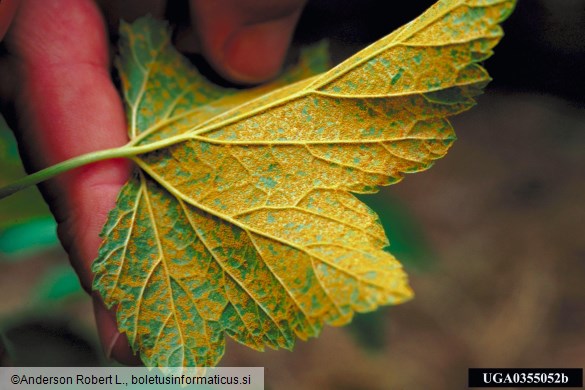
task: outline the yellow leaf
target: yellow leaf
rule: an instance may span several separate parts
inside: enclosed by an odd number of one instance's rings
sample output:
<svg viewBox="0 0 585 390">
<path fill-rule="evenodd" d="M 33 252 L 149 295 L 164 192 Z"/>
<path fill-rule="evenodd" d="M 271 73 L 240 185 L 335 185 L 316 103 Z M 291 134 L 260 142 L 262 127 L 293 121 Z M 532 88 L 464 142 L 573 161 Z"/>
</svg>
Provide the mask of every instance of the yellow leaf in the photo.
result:
<svg viewBox="0 0 585 390">
<path fill-rule="evenodd" d="M 128 110 L 130 146 L 142 152 L 133 158 L 139 169 L 123 189 L 103 231 L 104 241 L 93 269 L 96 274 L 94 285 L 109 306 L 117 305 L 118 324 L 147 366 L 215 365 L 223 354 L 225 334 L 253 348 L 292 348 L 296 336 L 303 339 L 317 335 L 324 324 L 342 325 L 350 321 L 354 313 L 373 310 L 380 305 L 401 303 L 412 296 L 405 273 L 394 257 L 382 249 L 389 244 L 375 214 L 351 194 L 374 192 L 378 186 L 397 182 L 406 173 L 424 170 L 445 153 L 456 137 L 446 118 L 470 108 L 490 77 L 478 63 L 488 57 L 502 35 L 499 23 L 512 11 L 514 0 L 443 0 L 416 19 L 327 72 L 275 90 L 273 85 L 245 92 L 222 89 L 207 82 L 169 45 L 166 29 L 149 18 L 123 27 L 120 68 Z M 301 66 L 283 79 L 306 77 L 312 69 L 309 55 Z"/>
</svg>

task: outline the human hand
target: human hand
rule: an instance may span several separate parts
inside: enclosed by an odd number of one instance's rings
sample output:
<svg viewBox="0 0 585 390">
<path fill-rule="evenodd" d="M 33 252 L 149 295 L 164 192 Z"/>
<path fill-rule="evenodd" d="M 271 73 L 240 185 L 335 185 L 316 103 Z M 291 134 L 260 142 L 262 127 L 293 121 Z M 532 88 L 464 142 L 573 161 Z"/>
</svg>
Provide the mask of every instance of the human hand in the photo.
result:
<svg viewBox="0 0 585 390">
<path fill-rule="evenodd" d="M 121 146 L 128 142 L 123 104 L 110 76 L 110 61 L 103 17 L 95 3 L 90 0 L 0 0 L 0 39 L 8 30 L 5 41 L 9 54 L 3 61 L 0 71 L 0 96 L 14 104 L 18 138 L 28 169 L 34 171 L 84 153 Z M 190 5 L 204 55 L 220 74 L 234 82 L 255 83 L 274 77 L 279 70 L 305 0 L 284 0 L 277 2 L 269 0 L 191 0 Z M 93 296 L 96 320 L 101 341 L 108 356 L 127 364 L 140 362 L 131 352 L 126 336 L 118 333 L 114 312 L 106 309 L 98 295 L 91 292 L 91 264 L 96 257 L 101 240 L 99 234 L 122 186 L 128 178 L 130 167 L 126 160 L 107 160 L 70 171 L 43 184 L 41 189 L 58 223 L 58 233 L 84 288 Z"/>
</svg>

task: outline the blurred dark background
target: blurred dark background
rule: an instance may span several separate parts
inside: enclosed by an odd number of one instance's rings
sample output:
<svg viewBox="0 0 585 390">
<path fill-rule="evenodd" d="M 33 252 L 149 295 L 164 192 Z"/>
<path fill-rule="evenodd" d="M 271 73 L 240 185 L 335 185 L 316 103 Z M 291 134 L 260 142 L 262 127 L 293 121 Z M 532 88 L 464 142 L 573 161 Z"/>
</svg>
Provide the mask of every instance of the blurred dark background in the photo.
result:
<svg viewBox="0 0 585 390">
<path fill-rule="evenodd" d="M 494 80 L 472 110 L 452 119 L 459 138 L 448 155 L 427 172 L 413 175 L 373 196 L 361 198 L 379 213 L 391 242 L 390 251 L 405 264 L 417 297 L 403 305 L 357 316 L 350 327 L 325 329 L 320 338 L 296 344 L 294 352 L 278 351 L 258 353 L 230 341 L 222 365 L 265 366 L 267 389 L 356 389 L 421 388 L 442 389 L 465 388 L 468 367 L 583 367 L 585 363 L 585 209 L 585 97 L 585 0 L 519 0 L 517 9 L 504 24 L 505 37 L 485 65 Z M 30 191 L 0 203 L 0 326 L 3 347 L 0 357 L 3 364 L 44 365 L 108 364 L 101 355 L 95 335 L 90 301 L 82 292 L 54 235 L 54 223 L 36 192 Z M 335 64 L 418 15 L 434 2 L 427 0 L 414 2 L 309 0 L 298 26 L 289 58 L 293 61 L 300 47 L 328 38 Z M 15 147 L 5 147 L 0 156 L 0 184 L 22 173 L 17 167 Z M 180 25 L 186 23 L 185 2 L 173 2 L 166 9 L 166 17 Z M 192 58 L 210 78 L 218 79 L 197 54 Z M 13 142 L 4 130 L 5 144 Z"/>
</svg>

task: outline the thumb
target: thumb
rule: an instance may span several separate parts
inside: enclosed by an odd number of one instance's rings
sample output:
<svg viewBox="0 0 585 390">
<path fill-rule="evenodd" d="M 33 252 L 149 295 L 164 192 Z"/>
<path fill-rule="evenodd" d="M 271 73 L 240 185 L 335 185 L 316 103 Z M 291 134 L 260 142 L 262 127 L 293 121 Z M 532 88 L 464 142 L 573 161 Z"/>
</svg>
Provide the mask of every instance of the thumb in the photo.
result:
<svg viewBox="0 0 585 390">
<path fill-rule="evenodd" d="M 208 60 L 221 75 L 233 81 L 252 84 L 265 81 L 277 75 L 282 65 L 297 22 L 305 2 L 304 0 L 283 0 L 278 2 L 265 0 L 218 0 L 214 1 L 192 0 L 191 5 L 192 18 L 195 22 L 200 38 L 203 50 Z"/>
</svg>

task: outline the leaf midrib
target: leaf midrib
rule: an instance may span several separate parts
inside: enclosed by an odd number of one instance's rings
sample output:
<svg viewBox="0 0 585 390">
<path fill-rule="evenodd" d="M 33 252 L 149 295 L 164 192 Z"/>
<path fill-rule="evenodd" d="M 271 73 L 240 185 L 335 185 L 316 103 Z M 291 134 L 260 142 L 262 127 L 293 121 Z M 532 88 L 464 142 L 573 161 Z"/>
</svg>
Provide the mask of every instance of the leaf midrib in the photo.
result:
<svg viewBox="0 0 585 390">
<path fill-rule="evenodd" d="M 444 90 L 445 88 L 437 87 L 425 90 L 419 90 L 400 93 L 373 95 L 340 95 L 328 92 L 318 91 L 320 87 L 338 78 L 383 52 L 399 46 L 428 46 L 428 47 L 467 43 L 474 40 L 490 38 L 490 37 L 478 37 L 471 39 L 451 41 L 439 44 L 424 45 L 416 44 L 411 45 L 404 42 L 445 15 L 460 7 L 467 6 L 462 0 L 458 3 L 445 9 L 434 18 L 428 20 L 416 29 L 409 31 L 409 35 L 403 36 L 398 34 L 391 43 L 385 45 L 354 63 L 343 72 L 332 76 L 333 71 L 341 67 L 353 57 L 345 61 L 323 74 L 300 81 L 285 88 L 314 79 L 316 79 L 300 91 L 277 100 L 271 101 L 241 115 L 229 118 L 230 113 L 241 106 L 236 106 L 195 126 L 187 132 L 197 135 L 203 134 L 237 122 L 263 111 L 312 94 L 340 98 L 363 99 L 397 97 L 428 93 Z M 143 134 L 148 131 L 149 135 L 162 127 L 159 123 L 133 137 L 130 144 L 134 145 L 144 138 Z M 198 107 L 174 118 L 165 120 L 168 125 L 197 111 L 202 107 Z M 472 8 L 489 8 L 509 1 L 503 0 L 499 2 L 487 5 L 468 6 Z M 258 99 L 264 99 L 271 94 L 280 90 L 280 89 L 262 95 L 243 103 L 248 104 Z M 476 84 L 477 82 L 455 84 L 451 87 L 458 87 Z M 205 126 L 206 122 L 217 121 L 221 116 L 228 119 Z M 167 139 L 177 139 L 180 143 L 181 134 Z M 497 34 L 492 37 L 496 38 L 502 34 Z"/>
<path fill-rule="evenodd" d="M 235 145 L 239 144 L 246 145 L 264 145 L 268 144 L 272 145 L 283 144 L 316 144 L 321 143 L 325 144 L 346 143 L 390 142 L 411 139 L 418 139 L 425 140 L 434 138 L 412 137 L 391 138 L 376 140 L 370 140 L 360 139 L 352 140 L 314 141 L 292 140 L 268 140 L 248 141 L 244 140 L 240 141 L 218 139 L 203 137 L 199 135 L 205 133 L 216 130 L 221 127 L 238 121 L 252 114 L 246 113 L 246 116 L 241 116 L 228 121 L 217 123 L 205 128 L 202 128 L 196 131 L 190 131 L 150 143 L 136 145 L 135 140 L 131 140 L 124 148 L 133 150 L 135 155 L 147 153 L 174 145 L 190 139 L 194 139 L 217 144 Z M 400 94 L 390 95 L 373 95 L 363 96 L 364 99 L 368 98 L 397 97 L 416 95 L 422 95 L 425 93 L 437 92 L 446 88 L 434 88 L 423 92 L 417 91 Z M 452 87 L 472 86 L 480 81 L 452 85 Z M 353 99 L 353 97 L 339 96 L 339 98 Z M 173 123 L 174 119 L 170 119 L 168 124 Z M 262 109 L 268 108 L 270 106 L 264 106 Z M 209 119 L 214 120 L 218 116 Z M 183 113 L 180 118 L 184 118 Z M 287 99 L 285 102 L 291 101 Z M 309 91 L 309 94 L 314 92 Z"/>
</svg>

